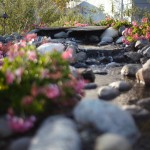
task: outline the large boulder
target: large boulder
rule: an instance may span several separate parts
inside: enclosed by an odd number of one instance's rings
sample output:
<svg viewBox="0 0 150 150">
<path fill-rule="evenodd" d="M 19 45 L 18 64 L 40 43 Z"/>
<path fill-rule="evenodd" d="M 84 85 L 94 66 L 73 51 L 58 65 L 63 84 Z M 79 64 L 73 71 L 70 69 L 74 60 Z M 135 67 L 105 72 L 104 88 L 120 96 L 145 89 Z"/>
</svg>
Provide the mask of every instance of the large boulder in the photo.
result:
<svg viewBox="0 0 150 150">
<path fill-rule="evenodd" d="M 128 142 L 134 143 L 137 139 L 139 136 L 139 132 L 137 128 L 133 119 L 129 113 L 114 105 L 108 102 L 103 101 L 98 99 L 83 99 L 78 103 L 73 112 L 74 117 L 77 122 L 80 123 L 81 126 L 89 126 L 91 125 L 100 132 L 107 133 L 114 133 L 122 136 L 128 139 L 130 141 Z"/>
<path fill-rule="evenodd" d="M 79 135 L 77 131 L 77 128 L 75 123 L 71 120 L 67 118 L 60 116 L 54 116 L 49 118 L 43 123 L 43 124 L 31 142 L 31 144 L 29 150 L 81 150 L 81 143 Z"/>
<path fill-rule="evenodd" d="M 63 44 L 59 43 L 47 43 L 40 45 L 37 49 L 37 51 L 41 54 L 51 53 L 55 51 L 57 51 L 61 53 L 64 51 L 65 47 Z"/>
<path fill-rule="evenodd" d="M 136 63 L 140 62 L 140 58 L 143 56 L 139 53 L 135 52 L 127 52 L 123 55 L 128 59 L 128 61 L 132 63 Z"/>
</svg>

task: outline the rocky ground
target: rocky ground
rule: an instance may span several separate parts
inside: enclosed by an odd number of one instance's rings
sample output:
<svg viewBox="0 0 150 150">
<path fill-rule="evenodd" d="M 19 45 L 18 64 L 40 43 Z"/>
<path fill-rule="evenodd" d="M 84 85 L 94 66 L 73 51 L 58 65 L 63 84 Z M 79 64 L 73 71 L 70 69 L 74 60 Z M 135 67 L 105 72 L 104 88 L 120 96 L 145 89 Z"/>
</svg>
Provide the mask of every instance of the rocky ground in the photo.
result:
<svg viewBox="0 0 150 150">
<path fill-rule="evenodd" d="M 84 79 L 89 82 L 85 85 L 85 95 L 74 108 L 62 114 L 57 115 L 53 115 L 47 118 L 36 128 L 30 132 L 21 135 L 15 134 L 11 131 L 6 123 L 6 119 L 3 115 L 0 119 L 0 149 L 15 150 L 84 150 L 132 150 L 150 150 L 150 130 L 149 126 L 150 122 L 150 88 L 146 85 L 149 85 L 149 61 L 143 66 L 142 66 L 150 57 L 150 44 L 145 45 L 142 41 L 132 44 L 127 47 L 120 42 L 116 42 L 123 35 L 118 36 L 118 32 L 111 29 L 108 30 L 102 34 L 100 40 L 97 34 L 92 33 L 88 34 L 86 28 L 86 39 L 87 43 L 79 37 L 80 33 L 74 33 L 75 29 L 69 32 L 69 36 L 74 36 L 76 38 L 68 37 L 65 31 L 52 35 L 56 39 L 49 38 L 51 43 L 39 46 L 40 40 L 35 42 L 38 47 L 39 53 L 45 53 L 46 50 L 51 51 L 51 47 L 57 48 L 61 52 L 64 48 L 64 47 L 73 49 L 73 61 L 70 62 L 72 74 L 76 77 L 78 72 L 80 72 Z M 146 84 L 137 83 L 137 81 L 139 81 Z M 44 34 L 43 31 L 39 34 Z"/>
</svg>

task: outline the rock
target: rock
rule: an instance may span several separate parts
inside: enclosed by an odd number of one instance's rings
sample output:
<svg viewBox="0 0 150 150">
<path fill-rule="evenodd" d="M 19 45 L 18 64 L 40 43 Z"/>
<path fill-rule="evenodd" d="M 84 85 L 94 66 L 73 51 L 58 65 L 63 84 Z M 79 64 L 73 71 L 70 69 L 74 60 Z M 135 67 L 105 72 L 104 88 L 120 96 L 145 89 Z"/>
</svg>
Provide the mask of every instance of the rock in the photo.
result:
<svg viewBox="0 0 150 150">
<path fill-rule="evenodd" d="M 150 58 L 150 45 L 144 52 L 143 50 L 143 55 L 148 58 Z"/>
<path fill-rule="evenodd" d="M 108 85 L 119 90 L 120 91 L 126 91 L 130 90 L 132 86 L 131 85 L 131 84 L 125 81 L 118 81 L 114 82 Z"/>
<path fill-rule="evenodd" d="M 5 38 L 4 37 L 0 35 L 0 42 L 5 43 Z"/>
<path fill-rule="evenodd" d="M 123 36 L 122 36 L 120 37 L 116 40 L 116 44 L 122 44 L 124 39 L 126 38 Z"/>
<path fill-rule="evenodd" d="M 6 117 L 2 116 L 1 118 L 0 116 L 0 138 L 5 138 L 10 136 L 14 133 L 13 132 L 10 128 L 7 121 Z"/>
<path fill-rule="evenodd" d="M 79 73 L 75 67 L 71 66 L 69 66 L 71 74 L 76 78 L 80 77 L 79 76 Z"/>
<path fill-rule="evenodd" d="M 144 57 L 142 57 L 141 59 L 140 57 L 140 62 L 141 64 L 145 64 L 147 62 L 148 58 Z"/>
<path fill-rule="evenodd" d="M 125 31 L 126 27 L 125 26 L 121 26 L 118 31 L 119 33 L 119 35 L 123 35 L 123 31 Z"/>
<path fill-rule="evenodd" d="M 118 31 L 115 29 L 111 27 L 110 27 L 104 31 L 101 36 L 101 40 L 103 37 L 109 37 L 116 38 L 118 35 Z"/>
<path fill-rule="evenodd" d="M 75 64 L 74 62 L 74 67 L 77 68 L 87 68 L 88 67 L 85 63 L 81 62 L 76 62 Z"/>
<path fill-rule="evenodd" d="M 124 66 L 123 67 L 121 70 L 121 74 L 127 76 L 135 76 L 137 71 L 142 67 L 140 64 L 128 64 Z"/>
<path fill-rule="evenodd" d="M 113 38 L 111 37 L 103 37 L 102 39 L 101 37 L 101 42 L 113 43 L 111 42 L 113 42 Z"/>
<path fill-rule="evenodd" d="M 91 35 L 89 38 L 89 41 L 93 43 L 95 43 L 99 42 L 99 37 L 95 35 Z"/>
<path fill-rule="evenodd" d="M 108 63 L 105 68 L 106 69 L 117 67 L 121 66 L 119 65 L 121 64 L 114 62 L 110 62 L 112 63 Z"/>
<path fill-rule="evenodd" d="M 123 55 L 126 57 L 127 57 L 128 61 L 130 61 L 132 63 L 136 63 L 140 62 L 140 57 L 141 59 L 142 55 L 136 52 L 127 52 Z"/>
<path fill-rule="evenodd" d="M 137 128 L 133 119 L 129 113 L 114 105 L 109 102 L 104 101 L 97 99 L 83 99 L 78 103 L 73 112 L 74 117 L 77 122 L 80 123 L 81 126 L 85 126 L 92 125 L 94 129 L 95 127 L 99 132 L 108 133 L 114 133 L 122 136 L 127 138 L 130 141 L 128 142 L 134 143 L 137 139 L 139 136 L 139 132 Z"/>
<path fill-rule="evenodd" d="M 89 58 L 85 61 L 87 65 L 99 64 L 97 63 L 99 63 L 96 59 L 92 58 Z"/>
<path fill-rule="evenodd" d="M 20 138 L 18 139 L 13 141 L 10 145 L 8 149 L 9 150 L 28 150 L 29 147 L 31 142 L 31 138 L 27 137 L 22 137 L 24 138 Z"/>
<path fill-rule="evenodd" d="M 142 48 L 148 44 L 149 44 L 149 41 L 146 39 L 142 39 L 138 40 L 135 44 L 135 48 L 140 49 Z"/>
<path fill-rule="evenodd" d="M 81 73 L 81 74 L 85 80 L 87 80 L 91 82 L 94 82 L 95 80 L 95 76 L 92 70 L 91 69 L 87 69 L 82 72 Z"/>
<path fill-rule="evenodd" d="M 98 91 L 98 96 L 100 99 L 109 100 L 113 99 L 119 95 L 120 94 L 118 89 L 111 87 L 107 86 L 103 86 L 99 88 Z"/>
<path fill-rule="evenodd" d="M 103 75 L 107 75 L 109 73 L 105 70 L 107 69 L 94 69 L 93 72 L 94 74 Z"/>
<path fill-rule="evenodd" d="M 45 43 L 41 45 L 37 48 L 37 51 L 41 54 L 51 53 L 55 51 L 55 50 L 61 53 L 63 52 L 64 48 L 65 48 L 63 44 L 59 43 Z"/>
<path fill-rule="evenodd" d="M 141 107 L 146 109 L 150 111 L 150 98 L 145 98 L 140 100 L 136 103 L 136 104 Z"/>
<path fill-rule="evenodd" d="M 136 74 L 136 78 L 139 83 L 142 83 L 148 86 L 150 86 L 150 68 L 141 68 L 141 70 L 140 68 Z"/>
<path fill-rule="evenodd" d="M 84 89 L 93 89 L 97 88 L 97 84 L 95 83 L 87 83 L 86 85 L 85 83 Z"/>
<path fill-rule="evenodd" d="M 97 44 L 99 46 L 107 45 L 110 44 L 105 41 L 102 41 Z"/>
<path fill-rule="evenodd" d="M 52 116 L 54 117 L 49 117 L 43 124 L 40 128 L 37 133 L 33 139 L 29 148 L 29 150 L 81 150 L 81 143 L 79 135 L 77 131 L 77 128 L 75 123 L 70 119 L 60 116 Z"/>
<path fill-rule="evenodd" d="M 82 52 L 76 53 L 77 54 L 73 57 L 76 57 L 74 58 L 75 62 L 85 62 L 87 58 L 87 54 L 86 53 L 81 51 Z"/>
<path fill-rule="evenodd" d="M 95 146 L 95 150 L 132 150 L 131 146 L 127 140 L 128 139 L 126 139 L 123 137 L 119 135 L 115 134 L 105 134 L 97 138 Z"/>
<path fill-rule="evenodd" d="M 149 111 L 139 106 L 133 105 L 126 105 L 122 106 L 122 109 L 128 111 L 132 116 L 137 118 L 149 115 Z"/>
<path fill-rule="evenodd" d="M 66 33 L 62 31 L 63 32 L 61 32 L 54 34 L 54 38 L 67 38 L 67 33 Z"/>
<path fill-rule="evenodd" d="M 149 58 L 143 66 L 143 68 L 150 68 L 150 60 Z"/>
<path fill-rule="evenodd" d="M 113 61 L 118 63 L 127 62 L 127 60 L 124 55 L 125 54 L 120 54 L 113 56 Z"/>
</svg>

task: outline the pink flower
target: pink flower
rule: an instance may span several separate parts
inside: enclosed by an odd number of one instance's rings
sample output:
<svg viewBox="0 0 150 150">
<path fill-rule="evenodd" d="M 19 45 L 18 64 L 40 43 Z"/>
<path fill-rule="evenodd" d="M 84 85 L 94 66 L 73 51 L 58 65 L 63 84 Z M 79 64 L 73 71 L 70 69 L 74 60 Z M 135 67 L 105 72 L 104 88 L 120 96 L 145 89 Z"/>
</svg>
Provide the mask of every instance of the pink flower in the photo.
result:
<svg viewBox="0 0 150 150">
<path fill-rule="evenodd" d="M 132 35 L 133 29 L 131 28 L 129 28 L 127 32 L 128 32 L 128 35 Z"/>
<path fill-rule="evenodd" d="M 137 22 L 136 21 L 132 21 L 132 25 L 136 27 L 138 26 Z"/>
<path fill-rule="evenodd" d="M 133 39 L 136 40 L 140 39 L 139 38 L 139 37 L 138 33 L 137 33 L 133 35 Z"/>
<path fill-rule="evenodd" d="M 15 76 L 22 77 L 24 70 L 21 66 L 20 68 L 16 69 L 15 74 L 17 75 Z"/>
<path fill-rule="evenodd" d="M 28 42 L 32 40 L 35 40 L 37 38 L 37 34 L 31 33 L 33 34 L 28 34 L 25 36 L 25 40 Z"/>
<path fill-rule="evenodd" d="M 26 106 L 32 104 L 33 100 L 34 100 L 32 96 L 25 96 L 24 98 L 23 96 L 22 103 L 22 104 Z"/>
<path fill-rule="evenodd" d="M 150 39 L 150 32 L 149 32 L 147 33 L 146 34 L 146 39 Z"/>
<path fill-rule="evenodd" d="M 20 40 L 20 46 L 22 47 L 26 47 L 27 44 L 25 40 Z"/>
<path fill-rule="evenodd" d="M 44 69 L 43 71 L 42 69 L 41 76 L 42 80 L 44 78 L 48 78 L 49 76 L 49 70 L 48 69 Z"/>
<path fill-rule="evenodd" d="M 67 50 L 62 53 L 62 58 L 66 60 L 71 60 L 73 57 L 73 49 L 71 48 L 67 48 L 69 49 L 65 49 Z"/>
<path fill-rule="evenodd" d="M 37 119 L 33 116 L 29 116 L 31 117 L 24 119 L 20 117 L 14 116 L 7 115 L 9 116 L 7 116 L 8 122 L 8 123 L 10 127 L 14 132 L 23 133 L 29 130 L 33 127 L 36 120 Z"/>
<path fill-rule="evenodd" d="M 35 51 L 29 51 L 27 52 L 28 58 L 28 59 L 35 62 L 36 60 L 37 62 L 37 55 Z"/>
<path fill-rule="evenodd" d="M 84 87 L 85 85 L 85 81 L 80 79 L 81 80 L 78 80 L 74 86 L 76 92 L 80 93 Z"/>
<path fill-rule="evenodd" d="M 33 84 L 31 90 L 31 92 L 32 96 L 36 97 L 39 93 L 39 90 L 37 86 L 35 85 L 37 84 Z"/>
<path fill-rule="evenodd" d="M 147 23 L 148 22 L 148 18 L 142 18 L 142 23 Z"/>
<path fill-rule="evenodd" d="M 8 71 L 6 73 L 6 83 L 8 84 L 12 84 L 15 79 L 15 76 L 12 72 Z"/>
<path fill-rule="evenodd" d="M 60 92 L 58 86 L 53 84 L 51 84 L 45 88 L 45 94 L 48 98 L 53 99 L 57 98 L 60 94 Z"/>
</svg>

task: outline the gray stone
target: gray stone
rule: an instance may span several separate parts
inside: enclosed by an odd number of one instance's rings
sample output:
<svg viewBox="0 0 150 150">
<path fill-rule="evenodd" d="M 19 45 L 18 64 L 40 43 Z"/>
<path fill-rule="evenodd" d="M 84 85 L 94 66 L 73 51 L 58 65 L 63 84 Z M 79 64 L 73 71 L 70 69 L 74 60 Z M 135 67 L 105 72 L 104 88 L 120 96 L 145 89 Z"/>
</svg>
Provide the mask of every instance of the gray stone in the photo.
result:
<svg viewBox="0 0 150 150">
<path fill-rule="evenodd" d="M 150 98 L 146 98 L 139 100 L 137 103 L 137 105 L 150 111 Z"/>
<path fill-rule="evenodd" d="M 61 53 L 63 52 L 65 47 L 64 46 L 63 44 L 59 43 L 47 43 L 40 45 L 37 49 L 37 50 L 40 54 L 53 53 L 51 52 L 57 51 Z"/>
<path fill-rule="evenodd" d="M 111 42 L 113 42 L 113 38 L 111 37 L 103 37 L 102 39 L 101 37 L 101 42 L 113 43 Z"/>
<path fill-rule="evenodd" d="M 139 118 L 137 117 L 142 117 L 148 115 L 149 115 L 149 111 L 139 106 L 133 105 L 125 105 L 121 107 L 123 108 L 122 109 L 127 111 L 134 117 Z"/>
<path fill-rule="evenodd" d="M 76 55 L 74 57 L 75 62 L 85 62 L 87 58 L 87 54 L 86 53 L 81 51 L 82 52 L 76 53 Z"/>
<path fill-rule="evenodd" d="M 97 138 L 95 148 L 95 150 L 132 150 L 132 147 L 127 140 L 128 139 L 126 139 L 123 137 L 116 134 L 105 134 Z"/>
<path fill-rule="evenodd" d="M 79 76 L 79 73 L 75 67 L 71 66 L 69 66 L 71 74 L 76 78 L 80 77 Z"/>
<path fill-rule="evenodd" d="M 29 147 L 31 142 L 31 138 L 27 137 L 22 137 L 24 138 L 20 138 L 18 139 L 13 141 L 10 145 L 8 149 L 9 150 L 28 150 Z"/>
<path fill-rule="evenodd" d="M 103 86 L 99 88 L 98 91 L 98 96 L 100 99 L 109 100 L 113 99 L 119 95 L 120 93 L 118 89 L 111 87 L 107 86 Z"/>
<path fill-rule="evenodd" d="M 133 63 L 135 63 L 140 62 L 140 58 L 143 56 L 139 53 L 135 52 L 127 52 L 123 55 L 126 56 L 129 61 Z"/>
<path fill-rule="evenodd" d="M 106 69 L 94 69 L 93 72 L 95 74 L 103 75 L 107 75 L 108 73 Z"/>
<path fill-rule="evenodd" d="M 109 28 L 105 30 L 101 36 L 101 40 L 103 37 L 110 37 L 114 38 L 118 36 L 118 30 L 115 29 L 111 27 L 109 27 Z"/>
<path fill-rule="evenodd" d="M 125 26 L 121 26 L 118 31 L 119 33 L 119 35 L 123 35 L 123 31 L 125 31 L 126 27 Z"/>
<path fill-rule="evenodd" d="M 87 69 L 82 72 L 81 73 L 81 74 L 84 79 L 89 81 L 90 82 L 94 82 L 95 80 L 95 75 L 91 69 Z"/>
<path fill-rule="evenodd" d="M 150 60 L 149 58 L 143 66 L 143 68 L 150 68 Z"/>
<path fill-rule="evenodd" d="M 67 33 L 66 33 L 62 31 L 63 32 L 61 32 L 54 34 L 54 37 L 57 38 L 67 38 Z"/>
<path fill-rule="evenodd" d="M 116 44 L 122 44 L 124 39 L 126 38 L 123 36 L 122 36 L 120 37 L 116 40 Z"/>
<path fill-rule="evenodd" d="M 119 65 L 121 64 L 114 62 L 110 62 L 112 63 L 108 63 L 105 68 L 106 69 L 117 67 L 121 66 Z"/>
<path fill-rule="evenodd" d="M 129 82 L 123 81 L 118 81 L 114 82 L 108 85 L 119 90 L 120 91 L 126 91 L 130 90 L 132 86 L 131 85 Z"/>
<path fill-rule="evenodd" d="M 0 116 L 0 138 L 3 138 L 11 136 L 13 133 L 13 132 L 10 128 L 7 121 L 6 117 L 2 116 L 1 118 Z"/>
<path fill-rule="evenodd" d="M 121 70 L 121 74 L 125 76 L 131 76 L 135 77 L 135 75 L 137 72 L 142 66 L 143 65 L 137 64 L 128 64 L 124 66 L 123 67 Z"/>
<path fill-rule="evenodd" d="M 75 123 L 70 119 L 60 116 L 52 116 L 54 117 L 49 117 L 43 124 L 40 128 L 35 136 L 32 141 L 30 146 L 29 150 L 81 150 L 81 143 L 79 135 L 77 131 L 77 128 Z"/>
<path fill-rule="evenodd" d="M 75 120 L 83 126 L 86 126 L 91 125 L 99 131 L 105 133 L 114 133 L 125 137 L 130 141 L 128 142 L 134 143 L 137 139 L 139 136 L 139 132 L 137 128 L 133 119 L 129 113 L 114 105 L 109 102 L 102 101 L 98 99 L 83 99 L 78 103 L 73 112 Z"/>
<path fill-rule="evenodd" d="M 99 46 L 108 45 L 108 42 L 104 41 L 102 41 L 97 44 Z"/>
<path fill-rule="evenodd" d="M 149 41 L 145 39 L 140 39 L 142 40 L 138 40 L 135 44 L 135 48 L 140 49 L 142 48 L 148 44 L 149 44 Z"/>
<path fill-rule="evenodd" d="M 97 84 L 95 83 L 87 83 L 86 85 L 85 83 L 84 89 L 93 89 L 97 88 Z"/>
<path fill-rule="evenodd" d="M 143 55 L 148 58 L 150 58 L 150 45 L 144 52 L 143 50 Z"/>
<path fill-rule="evenodd" d="M 95 35 L 91 35 L 89 38 L 89 41 L 94 43 L 99 42 L 99 37 Z"/>
</svg>

